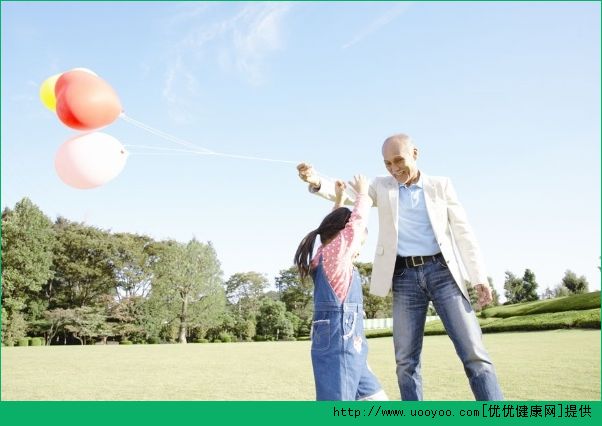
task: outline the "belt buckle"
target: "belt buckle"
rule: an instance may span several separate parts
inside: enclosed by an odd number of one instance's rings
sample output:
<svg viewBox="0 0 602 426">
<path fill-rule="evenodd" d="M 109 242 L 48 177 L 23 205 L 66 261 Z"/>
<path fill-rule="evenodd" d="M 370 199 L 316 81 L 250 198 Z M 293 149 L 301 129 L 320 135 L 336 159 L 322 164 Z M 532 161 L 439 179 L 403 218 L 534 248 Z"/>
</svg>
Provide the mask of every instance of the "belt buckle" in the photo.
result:
<svg viewBox="0 0 602 426">
<path fill-rule="evenodd" d="M 414 267 L 421 266 L 425 264 L 423 256 L 412 256 L 411 258 L 411 262 L 413 266 Z M 420 258 L 421 263 L 415 263 L 414 259 L 416 258 Z"/>
</svg>

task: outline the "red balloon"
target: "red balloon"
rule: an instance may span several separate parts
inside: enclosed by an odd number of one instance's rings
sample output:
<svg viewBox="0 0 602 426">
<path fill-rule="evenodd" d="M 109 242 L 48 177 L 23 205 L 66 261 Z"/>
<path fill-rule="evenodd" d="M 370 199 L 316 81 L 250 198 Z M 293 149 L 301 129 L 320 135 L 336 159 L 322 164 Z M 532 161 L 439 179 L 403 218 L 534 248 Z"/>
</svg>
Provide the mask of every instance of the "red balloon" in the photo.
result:
<svg viewBox="0 0 602 426">
<path fill-rule="evenodd" d="M 87 131 L 99 128 L 110 124 L 118 117 L 122 110 L 118 96 L 111 86 L 99 77 L 84 71 L 75 70 L 64 73 L 57 81 L 55 87 L 55 93 L 57 101 L 56 110 L 59 119 L 66 125 L 74 129 Z"/>
</svg>

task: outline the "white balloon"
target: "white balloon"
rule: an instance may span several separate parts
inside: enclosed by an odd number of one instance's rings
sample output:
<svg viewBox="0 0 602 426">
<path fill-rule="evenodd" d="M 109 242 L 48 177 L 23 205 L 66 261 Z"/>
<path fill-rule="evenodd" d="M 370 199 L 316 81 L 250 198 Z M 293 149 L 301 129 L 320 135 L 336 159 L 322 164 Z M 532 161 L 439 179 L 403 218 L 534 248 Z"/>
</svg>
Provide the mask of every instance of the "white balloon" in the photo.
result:
<svg viewBox="0 0 602 426">
<path fill-rule="evenodd" d="M 90 189 L 103 185 L 118 176 L 125 166 L 128 154 L 124 147 L 116 138 L 101 132 L 95 132 L 76 136 L 65 142 L 58 150 L 55 157 L 55 169 L 60 179 L 69 186 L 80 189 Z"/>
</svg>

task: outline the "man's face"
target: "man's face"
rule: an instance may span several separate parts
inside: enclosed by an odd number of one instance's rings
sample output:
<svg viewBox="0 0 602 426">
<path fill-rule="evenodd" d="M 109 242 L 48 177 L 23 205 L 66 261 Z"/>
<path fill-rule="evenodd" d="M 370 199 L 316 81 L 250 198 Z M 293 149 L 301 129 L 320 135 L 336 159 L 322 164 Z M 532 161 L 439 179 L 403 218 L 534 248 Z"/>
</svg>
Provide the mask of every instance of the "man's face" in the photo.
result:
<svg viewBox="0 0 602 426">
<path fill-rule="evenodd" d="M 418 170 L 416 162 L 418 152 L 416 148 L 413 148 L 411 144 L 400 141 L 388 141 L 383 147 L 382 153 L 385 166 L 391 175 L 401 184 L 405 184 L 413 179 L 417 176 Z"/>
</svg>

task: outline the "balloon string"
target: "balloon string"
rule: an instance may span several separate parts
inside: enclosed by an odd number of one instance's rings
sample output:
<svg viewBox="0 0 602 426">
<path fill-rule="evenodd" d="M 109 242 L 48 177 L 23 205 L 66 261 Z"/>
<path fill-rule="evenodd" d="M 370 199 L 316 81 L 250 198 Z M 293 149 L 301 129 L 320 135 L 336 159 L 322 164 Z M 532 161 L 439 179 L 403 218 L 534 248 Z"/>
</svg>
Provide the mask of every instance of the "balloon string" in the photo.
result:
<svg viewBox="0 0 602 426">
<path fill-rule="evenodd" d="M 210 150 L 196 145 L 191 142 L 181 139 L 145 124 L 128 116 L 122 112 L 119 117 L 125 121 L 160 137 L 168 140 L 177 144 L 196 149 L 198 151 L 202 151 L 207 153 L 214 152 Z"/>
<path fill-rule="evenodd" d="M 221 153 L 213 151 L 188 150 L 180 149 L 158 147 L 143 145 L 123 145 L 126 147 L 133 147 L 166 151 L 184 153 L 194 154 L 199 155 L 208 155 L 231 158 L 250 160 L 271 162 L 275 162 L 289 164 L 298 164 L 298 161 L 283 160 L 260 157 L 247 156 L 232 154 Z M 147 155 L 151 153 L 149 153 L 143 153 Z"/>
<path fill-rule="evenodd" d="M 126 115 L 123 111 L 120 116 L 123 120 L 151 133 L 173 142 L 190 148 L 194 148 L 194 150 L 188 151 L 180 151 L 200 155 L 210 155 L 231 158 L 259 161 L 274 162 L 292 164 L 297 164 L 298 162 L 294 161 L 273 159 L 269 158 L 248 156 L 222 153 L 213 151 L 196 145 L 191 142 L 178 138 L 172 135 L 147 125 Z M 146 146 L 146 148 L 154 149 L 155 148 Z"/>
</svg>

